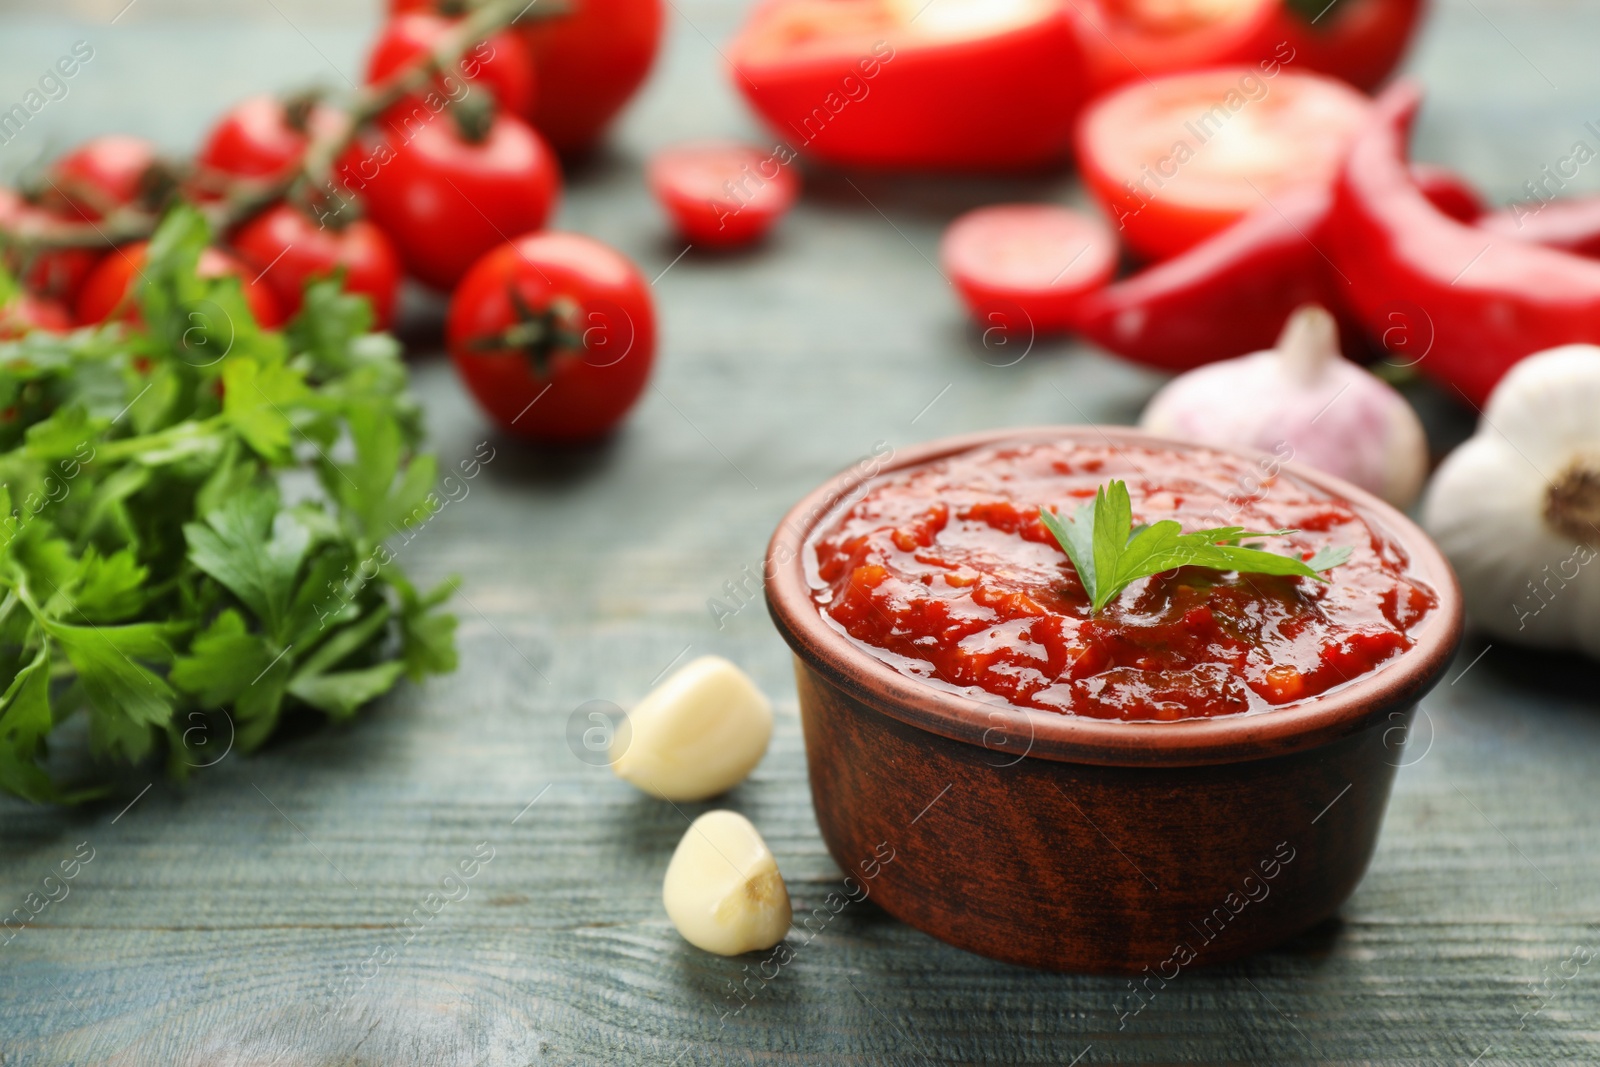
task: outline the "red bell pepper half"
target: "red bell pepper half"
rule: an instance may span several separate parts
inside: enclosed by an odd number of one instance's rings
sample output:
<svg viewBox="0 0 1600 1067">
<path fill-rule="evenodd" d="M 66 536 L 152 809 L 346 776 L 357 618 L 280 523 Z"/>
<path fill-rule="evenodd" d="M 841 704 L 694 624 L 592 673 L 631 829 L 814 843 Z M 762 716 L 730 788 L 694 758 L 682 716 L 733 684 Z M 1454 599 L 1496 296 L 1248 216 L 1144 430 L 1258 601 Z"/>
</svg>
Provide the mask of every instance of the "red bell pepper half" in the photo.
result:
<svg viewBox="0 0 1600 1067">
<path fill-rule="evenodd" d="M 1418 368 L 1459 391 L 1480 406 L 1506 371 L 1527 354 L 1566 343 L 1600 342 L 1600 264 L 1572 253 L 1489 232 L 1444 215 L 1419 188 L 1406 162 L 1406 140 L 1422 95 L 1417 85 L 1402 81 L 1379 98 L 1370 124 L 1357 138 L 1336 185 L 1334 208 L 1320 242 L 1350 284 L 1344 288 L 1347 305 L 1373 336 L 1392 328 L 1396 305 L 1407 301 L 1428 318 L 1434 342 Z"/>
<path fill-rule="evenodd" d="M 1485 207 L 1477 190 L 1461 176 L 1445 167 L 1428 163 L 1413 163 L 1410 168 L 1413 179 L 1422 193 L 1443 213 L 1461 222 L 1477 222 L 1485 213 Z"/>
<path fill-rule="evenodd" d="M 1175 372 L 1271 347 L 1294 309 L 1309 302 L 1337 309 L 1348 284 L 1333 270 L 1315 241 L 1332 208 L 1332 192 L 1326 187 L 1308 186 L 1285 193 L 1185 252 L 1084 297 L 1078 307 L 1076 332 L 1127 359 Z"/>
<path fill-rule="evenodd" d="M 1057 0 L 793 0 L 768 0 L 758 6 L 728 49 L 734 82 L 753 107 L 790 147 L 834 164 L 894 169 L 974 171 L 1018 170 L 1050 164 L 1066 157 L 1076 114 L 1086 94 L 1084 64 L 1069 7 Z"/>
<path fill-rule="evenodd" d="M 1600 257 L 1600 195 L 1548 201 L 1536 209 L 1520 207 L 1485 215 L 1476 221 L 1478 226 L 1488 232 L 1564 250 L 1588 257 Z"/>
<path fill-rule="evenodd" d="M 1078 23 L 1092 88 L 1095 95 L 1127 82 L 1147 80 L 1167 74 L 1210 67 L 1231 65 L 1268 58 L 1283 34 L 1274 35 L 1285 22 L 1284 0 L 1226 0 L 1222 2 L 1173 2 L 1169 0 L 1075 0 L 1069 5 Z"/>
</svg>

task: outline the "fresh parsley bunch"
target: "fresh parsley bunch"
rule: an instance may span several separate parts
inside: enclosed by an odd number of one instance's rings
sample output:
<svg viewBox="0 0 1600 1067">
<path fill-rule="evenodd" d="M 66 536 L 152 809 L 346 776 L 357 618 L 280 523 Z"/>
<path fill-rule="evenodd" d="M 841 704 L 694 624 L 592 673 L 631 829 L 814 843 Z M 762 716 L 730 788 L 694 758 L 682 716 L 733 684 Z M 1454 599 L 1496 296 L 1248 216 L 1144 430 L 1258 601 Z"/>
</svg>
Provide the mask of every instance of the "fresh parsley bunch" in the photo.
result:
<svg viewBox="0 0 1600 1067">
<path fill-rule="evenodd" d="M 304 705 L 343 721 L 400 679 L 455 669 L 454 618 L 439 610 L 452 586 L 421 594 L 402 574 L 383 541 L 432 514 L 437 461 L 416 451 L 423 431 L 395 340 L 370 331 L 370 308 L 332 280 L 309 287 L 302 313 L 283 333 L 263 330 L 253 321 L 235 279 L 202 279 L 195 267 L 211 236 L 198 212 L 182 206 L 167 217 L 151 242 L 138 293 L 139 325 L 110 325 L 65 336 L 34 333 L 0 348 L 0 788 L 38 802 L 74 802 L 104 791 L 106 775 L 64 786 L 45 770 L 47 740 L 71 717 L 85 715 L 92 750 L 102 761 L 139 762 L 162 750 L 174 775 L 206 762 L 188 740 L 233 736 L 233 747 L 248 752 L 271 736 L 285 708 Z M 218 727 L 195 733 L 196 722 L 210 717 Z"/>
</svg>

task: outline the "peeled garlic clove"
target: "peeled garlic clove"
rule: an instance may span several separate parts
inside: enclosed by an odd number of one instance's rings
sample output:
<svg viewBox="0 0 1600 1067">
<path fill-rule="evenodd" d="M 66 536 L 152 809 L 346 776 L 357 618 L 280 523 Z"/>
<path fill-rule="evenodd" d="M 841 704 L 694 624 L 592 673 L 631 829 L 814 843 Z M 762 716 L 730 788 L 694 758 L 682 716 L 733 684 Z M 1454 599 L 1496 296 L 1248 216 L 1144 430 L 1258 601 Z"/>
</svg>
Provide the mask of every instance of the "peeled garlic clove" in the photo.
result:
<svg viewBox="0 0 1600 1067">
<path fill-rule="evenodd" d="M 1427 442 L 1420 420 L 1405 399 L 1384 382 L 1340 355 L 1336 322 L 1326 310 L 1313 305 L 1300 308 L 1291 317 L 1274 349 L 1204 366 L 1181 375 L 1158 392 L 1144 412 L 1140 426 L 1153 433 L 1212 445 L 1249 447 L 1312 466 L 1345 479 L 1404 509 L 1417 500 L 1428 470 Z"/>
<path fill-rule="evenodd" d="M 744 673 L 724 658 L 709 656 L 693 660 L 654 689 L 628 714 L 627 729 L 618 731 L 613 737 L 612 766 L 618 776 L 652 795 L 675 801 L 695 801 L 719 795 L 741 782 L 758 765 L 773 733 L 770 702 Z"/>
<path fill-rule="evenodd" d="M 681 840 L 668 867 L 663 884 L 663 903 L 672 922 L 686 940 L 703 950 L 729 956 L 770 948 L 783 939 L 790 927 L 792 912 L 788 892 L 771 851 L 750 821 L 738 813 L 723 810 L 706 813 L 695 820 Z"/>
</svg>

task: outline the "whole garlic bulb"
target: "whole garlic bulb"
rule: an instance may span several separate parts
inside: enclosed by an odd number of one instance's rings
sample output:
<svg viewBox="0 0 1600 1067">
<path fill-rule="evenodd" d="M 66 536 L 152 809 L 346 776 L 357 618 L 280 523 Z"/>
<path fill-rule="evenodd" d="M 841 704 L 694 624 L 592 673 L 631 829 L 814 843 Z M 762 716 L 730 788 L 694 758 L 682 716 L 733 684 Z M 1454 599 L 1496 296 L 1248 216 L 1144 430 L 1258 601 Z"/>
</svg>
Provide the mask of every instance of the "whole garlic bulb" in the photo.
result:
<svg viewBox="0 0 1600 1067">
<path fill-rule="evenodd" d="M 1203 366 L 1179 376 L 1157 393 L 1144 412 L 1140 426 L 1153 433 L 1207 444 L 1251 447 L 1296 460 L 1345 479 L 1404 509 L 1416 500 L 1426 478 L 1428 461 L 1426 435 L 1413 409 L 1393 388 L 1340 355 L 1335 318 L 1320 306 L 1308 305 L 1292 314 L 1274 349 Z"/>
<path fill-rule="evenodd" d="M 1532 355 L 1515 365 L 1493 391 L 1476 434 L 1447 457 L 1437 472 L 1423 507 L 1423 524 L 1451 560 L 1461 582 L 1469 615 L 1480 629 L 1507 640 L 1550 648 L 1577 649 L 1600 657 L 1600 498 L 1600 346 L 1571 344 Z"/>
</svg>

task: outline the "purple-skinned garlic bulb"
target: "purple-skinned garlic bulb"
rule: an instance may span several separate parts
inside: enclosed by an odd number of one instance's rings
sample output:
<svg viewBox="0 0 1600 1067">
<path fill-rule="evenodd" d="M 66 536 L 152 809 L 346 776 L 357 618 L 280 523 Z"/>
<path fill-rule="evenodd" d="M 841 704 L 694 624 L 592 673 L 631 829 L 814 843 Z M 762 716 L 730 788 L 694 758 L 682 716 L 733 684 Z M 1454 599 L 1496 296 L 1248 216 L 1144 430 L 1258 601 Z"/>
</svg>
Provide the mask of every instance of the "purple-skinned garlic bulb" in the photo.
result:
<svg viewBox="0 0 1600 1067">
<path fill-rule="evenodd" d="M 1197 368 L 1174 379 L 1155 395 L 1142 416 L 1140 427 L 1155 434 L 1213 445 L 1250 447 L 1284 456 L 1346 479 L 1398 507 L 1408 508 L 1419 496 L 1428 471 L 1427 441 L 1420 421 L 1408 402 L 1386 383 L 1341 356 L 1335 318 L 1320 306 L 1306 305 L 1289 318 L 1275 348 Z"/>
</svg>

